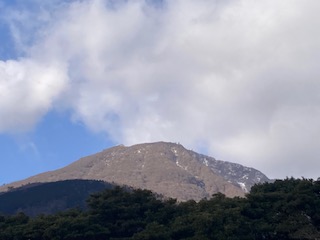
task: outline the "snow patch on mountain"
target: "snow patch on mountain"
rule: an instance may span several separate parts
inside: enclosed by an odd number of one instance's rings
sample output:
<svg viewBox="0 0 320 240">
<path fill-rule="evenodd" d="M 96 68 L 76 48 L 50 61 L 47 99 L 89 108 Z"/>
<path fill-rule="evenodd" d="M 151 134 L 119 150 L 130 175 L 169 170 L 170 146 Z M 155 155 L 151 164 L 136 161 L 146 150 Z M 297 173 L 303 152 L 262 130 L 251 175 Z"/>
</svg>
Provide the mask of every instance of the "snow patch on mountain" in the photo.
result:
<svg viewBox="0 0 320 240">
<path fill-rule="evenodd" d="M 249 192 L 247 188 L 246 189 L 246 184 L 242 182 L 237 182 L 241 188 L 245 193 L 248 193 Z"/>
</svg>

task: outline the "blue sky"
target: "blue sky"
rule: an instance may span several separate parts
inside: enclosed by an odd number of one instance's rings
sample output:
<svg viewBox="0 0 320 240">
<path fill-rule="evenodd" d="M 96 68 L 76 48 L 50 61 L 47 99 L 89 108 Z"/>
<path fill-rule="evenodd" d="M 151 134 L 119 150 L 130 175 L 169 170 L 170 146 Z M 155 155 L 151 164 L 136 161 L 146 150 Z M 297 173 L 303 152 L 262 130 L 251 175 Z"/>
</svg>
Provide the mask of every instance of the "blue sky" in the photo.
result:
<svg viewBox="0 0 320 240">
<path fill-rule="evenodd" d="M 109 140 L 105 134 L 94 134 L 80 124 L 72 123 L 66 114 L 61 113 L 51 112 L 47 114 L 35 128 L 28 132 L 23 134 L 1 134 L 0 141 L 2 152 L 2 161 L 5 163 L 1 169 L 1 182 L 6 183 L 25 178 L 38 173 L 59 168 L 64 166 L 84 156 L 95 153 L 113 145 L 112 141 Z"/>
<path fill-rule="evenodd" d="M 186 147 L 217 158 L 256 168 L 272 178 L 284 178 L 288 176 L 318 178 L 320 141 L 320 69 L 318 65 L 320 59 L 319 1 L 313 0 L 300 1 L 296 0 L 231 0 L 227 1 L 213 0 L 134 0 L 122 1 L 100 0 L 55 0 L 51 1 L 33 0 L 0 0 L 0 137 L 1 157 L 0 184 L 12 182 L 42 172 L 62 167 L 84 156 L 118 144 L 130 145 L 145 142 L 162 141 L 179 142 Z"/>
</svg>

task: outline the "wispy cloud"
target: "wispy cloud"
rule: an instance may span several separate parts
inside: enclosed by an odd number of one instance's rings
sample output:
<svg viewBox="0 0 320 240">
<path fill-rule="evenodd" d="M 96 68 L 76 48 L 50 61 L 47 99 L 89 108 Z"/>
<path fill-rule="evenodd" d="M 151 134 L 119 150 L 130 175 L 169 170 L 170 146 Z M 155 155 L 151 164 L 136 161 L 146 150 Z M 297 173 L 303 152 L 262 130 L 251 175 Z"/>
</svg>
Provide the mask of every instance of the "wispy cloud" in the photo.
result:
<svg viewBox="0 0 320 240">
<path fill-rule="evenodd" d="M 234 161 L 259 168 L 272 177 L 284 177 L 288 175 L 317 177 L 320 130 L 320 82 L 318 78 L 320 69 L 317 65 L 320 59 L 319 2 L 312 0 L 301 1 L 293 0 L 278 1 L 274 0 L 231 0 L 227 1 L 189 0 L 165 1 L 156 7 L 147 0 L 120 1 L 115 5 L 110 5 L 112 1 L 90 1 L 73 1 L 59 5 L 54 10 L 52 6 L 42 7 L 42 19 L 32 19 L 28 26 L 35 31 L 26 36 L 25 26 L 17 24 L 17 18 L 8 18 L 17 39 L 24 47 L 24 58 L 0 63 L 0 132 L 31 127 L 47 112 L 54 107 L 71 109 L 75 118 L 92 130 L 108 132 L 115 141 L 130 144 L 139 142 L 164 140 L 181 142 L 189 147 L 204 145 L 212 155 L 225 160 Z"/>
<path fill-rule="evenodd" d="M 37 157 L 35 158 L 39 158 L 40 157 L 40 153 L 35 143 L 31 141 L 27 141 L 29 142 L 26 142 L 21 145 L 20 146 L 20 151 L 25 152 L 31 152 L 32 154 L 33 155 Z"/>
</svg>

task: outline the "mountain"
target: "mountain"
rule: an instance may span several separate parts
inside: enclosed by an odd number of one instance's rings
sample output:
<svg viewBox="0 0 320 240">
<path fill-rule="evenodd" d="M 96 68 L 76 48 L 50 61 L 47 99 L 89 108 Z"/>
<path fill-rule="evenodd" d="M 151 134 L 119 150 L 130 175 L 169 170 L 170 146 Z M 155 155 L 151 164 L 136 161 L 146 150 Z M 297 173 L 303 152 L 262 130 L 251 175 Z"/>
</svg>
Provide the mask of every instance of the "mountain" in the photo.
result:
<svg viewBox="0 0 320 240">
<path fill-rule="evenodd" d="M 173 143 L 161 142 L 147 143 L 135 145 L 128 147 L 121 145 L 110 148 L 98 153 L 82 158 L 75 162 L 63 168 L 53 171 L 47 172 L 10 184 L 1 187 L 0 192 L 13 188 L 32 183 L 41 182 L 50 182 L 71 179 L 82 179 L 101 180 L 118 184 L 131 186 L 137 188 L 148 189 L 159 194 L 169 197 L 176 198 L 182 201 L 191 199 L 198 200 L 209 197 L 213 194 L 220 192 L 230 197 L 237 196 L 243 196 L 254 184 L 271 181 L 264 174 L 257 170 L 234 163 L 222 161 L 185 149 L 182 145 Z"/>
<path fill-rule="evenodd" d="M 86 201 L 91 194 L 101 191 L 105 189 L 110 189 L 115 186 L 102 181 L 86 180 L 66 180 L 57 182 L 39 183 L 29 184 L 6 192 L 0 193 L 0 213 L 3 214 L 10 215 L 22 212 L 29 216 L 36 216 L 40 214 L 51 214 L 71 208 L 78 208 L 82 209 L 86 208 Z"/>
</svg>

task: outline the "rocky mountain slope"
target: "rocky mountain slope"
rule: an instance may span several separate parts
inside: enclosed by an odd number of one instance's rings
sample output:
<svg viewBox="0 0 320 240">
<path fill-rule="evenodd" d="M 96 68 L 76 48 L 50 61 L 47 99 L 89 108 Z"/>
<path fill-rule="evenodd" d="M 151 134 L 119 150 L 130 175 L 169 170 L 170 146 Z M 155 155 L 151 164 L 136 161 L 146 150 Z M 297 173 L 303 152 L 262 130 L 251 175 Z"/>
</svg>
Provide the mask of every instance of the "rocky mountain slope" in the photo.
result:
<svg viewBox="0 0 320 240">
<path fill-rule="evenodd" d="M 231 197 L 236 196 L 243 196 L 254 184 L 263 182 L 270 181 L 264 174 L 257 170 L 233 163 L 221 161 L 215 159 L 186 149 L 180 144 L 161 142 L 149 143 L 135 145 L 130 147 L 126 147 L 122 145 L 111 148 L 90 156 L 85 157 L 63 168 L 53 171 L 47 172 L 10 184 L 1 187 L 0 191 L 4 191 L 10 188 L 37 182 L 48 182 L 65 180 L 70 179 L 84 179 L 101 180 L 122 185 L 122 184 L 138 188 L 148 189 L 168 197 L 172 197 L 182 201 L 191 199 L 198 200 L 219 192 Z"/>
</svg>

